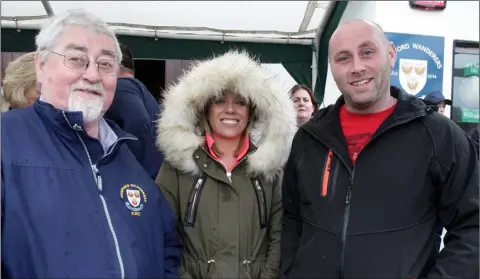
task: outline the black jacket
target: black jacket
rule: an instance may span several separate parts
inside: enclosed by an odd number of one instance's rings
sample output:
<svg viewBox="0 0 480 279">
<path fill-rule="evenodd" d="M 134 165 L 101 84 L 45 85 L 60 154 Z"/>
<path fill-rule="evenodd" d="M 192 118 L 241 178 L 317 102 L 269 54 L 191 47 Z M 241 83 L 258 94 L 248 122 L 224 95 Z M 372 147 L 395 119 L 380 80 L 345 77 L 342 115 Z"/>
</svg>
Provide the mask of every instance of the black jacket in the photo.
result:
<svg viewBox="0 0 480 279">
<path fill-rule="evenodd" d="M 477 154 L 478 156 L 479 150 L 479 140 L 480 124 L 476 127 L 476 128 L 471 131 L 469 135 L 470 135 L 471 139 L 472 140 L 474 145 L 476 149 Z"/>
<path fill-rule="evenodd" d="M 285 278 L 436 278 L 478 278 L 479 246 L 479 168 L 473 145 L 462 130 L 447 118 L 435 112 L 416 97 L 402 94 L 392 86 L 391 95 L 398 99 L 395 110 L 382 124 L 358 157 L 354 167 L 351 162 L 339 120 L 339 108 L 344 102 L 341 97 L 336 104 L 322 110 L 310 121 L 301 127 L 294 138 L 290 157 L 285 168 L 283 191 L 284 219 L 283 223 L 281 271 Z M 437 216 L 448 231 L 445 240 L 445 247 L 438 255 L 435 250 L 435 233 Z M 326 170 L 328 175 L 327 191 L 323 197 L 320 190 Z M 333 150 L 331 160 L 327 159 L 328 150 Z"/>
</svg>

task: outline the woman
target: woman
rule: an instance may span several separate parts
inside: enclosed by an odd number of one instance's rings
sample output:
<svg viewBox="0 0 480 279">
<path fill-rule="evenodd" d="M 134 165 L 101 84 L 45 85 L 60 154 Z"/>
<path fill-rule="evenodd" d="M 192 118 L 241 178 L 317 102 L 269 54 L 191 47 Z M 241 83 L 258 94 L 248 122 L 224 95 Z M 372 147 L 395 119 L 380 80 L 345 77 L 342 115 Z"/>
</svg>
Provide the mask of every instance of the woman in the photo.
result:
<svg viewBox="0 0 480 279">
<path fill-rule="evenodd" d="M 2 105 L 9 109 L 22 108 L 31 105 L 38 96 L 36 88 L 36 75 L 34 61 L 35 52 L 31 52 L 21 56 L 15 60 L 9 63 L 5 71 L 5 77 L 3 81 L 3 96 Z"/>
<path fill-rule="evenodd" d="M 293 86 L 289 92 L 290 96 L 294 103 L 295 108 L 297 115 L 297 123 L 299 126 L 307 122 L 315 113 L 318 109 L 318 105 L 312 92 L 310 88 L 304 85 L 296 84 L 298 85 Z"/>
<path fill-rule="evenodd" d="M 271 75 L 263 71 L 259 63 L 251 59 L 247 54 L 231 51 L 219 57 L 197 64 L 181 78 L 178 84 L 165 93 L 164 110 L 159 121 L 157 143 L 165 156 L 165 160 L 159 172 L 156 181 L 177 217 L 179 222 L 179 231 L 184 244 L 180 272 L 182 278 L 276 278 L 280 259 L 281 207 L 281 170 L 288 156 L 292 139 L 296 129 L 294 107 L 288 95 L 282 92 Z"/>
</svg>

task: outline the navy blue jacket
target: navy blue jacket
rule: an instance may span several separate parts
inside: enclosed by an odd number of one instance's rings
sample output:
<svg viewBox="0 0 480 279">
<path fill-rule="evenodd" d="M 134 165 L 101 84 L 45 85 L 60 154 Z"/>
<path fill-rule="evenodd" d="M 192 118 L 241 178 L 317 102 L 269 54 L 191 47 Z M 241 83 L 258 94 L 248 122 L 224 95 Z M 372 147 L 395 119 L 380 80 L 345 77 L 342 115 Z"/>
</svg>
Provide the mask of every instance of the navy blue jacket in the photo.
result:
<svg viewBox="0 0 480 279">
<path fill-rule="evenodd" d="M 81 112 L 63 112 L 46 103 L 37 100 L 34 105 L 23 109 L 16 109 L 2 114 L 1 137 L 2 223 L 1 242 L 2 278 L 179 278 L 178 268 L 181 245 L 176 229 L 176 221 L 167 202 L 156 185 L 147 174 L 124 143 L 135 139 L 121 130 L 113 123 L 108 123 L 118 138 L 105 152 L 100 141 L 85 134 Z"/>
<path fill-rule="evenodd" d="M 138 137 L 138 141 L 130 141 L 126 143 L 137 159 L 146 170 L 152 179 L 156 178 L 163 160 L 163 156 L 155 145 L 156 133 L 155 122 L 158 118 L 160 113 L 160 107 L 158 103 L 142 82 L 134 78 L 118 78 L 114 100 L 112 104 L 105 114 L 105 118 L 112 120 L 126 132 Z"/>
</svg>

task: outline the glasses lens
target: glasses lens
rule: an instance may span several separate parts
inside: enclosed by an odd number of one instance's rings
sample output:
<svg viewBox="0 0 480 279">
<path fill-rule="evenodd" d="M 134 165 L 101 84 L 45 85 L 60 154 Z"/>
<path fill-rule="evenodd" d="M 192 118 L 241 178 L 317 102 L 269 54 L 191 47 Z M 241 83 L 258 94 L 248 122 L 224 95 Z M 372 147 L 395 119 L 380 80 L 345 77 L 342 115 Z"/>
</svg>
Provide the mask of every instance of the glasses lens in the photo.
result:
<svg viewBox="0 0 480 279">
<path fill-rule="evenodd" d="M 98 69 L 101 74 L 105 74 L 106 75 L 114 73 L 116 68 L 116 65 L 114 60 L 102 59 L 104 60 L 100 60 L 96 63 L 98 64 Z"/>
<path fill-rule="evenodd" d="M 65 65 L 70 68 L 78 70 L 84 70 L 88 64 L 89 60 L 85 55 L 73 54 L 66 54 L 65 57 Z"/>
</svg>

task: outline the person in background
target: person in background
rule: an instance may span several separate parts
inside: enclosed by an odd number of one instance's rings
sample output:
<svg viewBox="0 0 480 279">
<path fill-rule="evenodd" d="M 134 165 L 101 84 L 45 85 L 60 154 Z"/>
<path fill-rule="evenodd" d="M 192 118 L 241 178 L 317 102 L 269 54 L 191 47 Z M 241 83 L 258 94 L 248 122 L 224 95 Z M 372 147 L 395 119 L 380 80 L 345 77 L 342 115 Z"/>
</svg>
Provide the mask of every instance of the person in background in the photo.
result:
<svg viewBox="0 0 480 279">
<path fill-rule="evenodd" d="M 165 161 L 160 170 L 156 182 L 170 203 L 178 221 L 178 228 L 185 246 L 180 267 L 180 278 L 277 278 L 280 256 L 281 210 L 281 182 L 282 168 L 288 156 L 290 144 L 296 130 L 295 111 L 289 97 L 278 85 L 274 78 L 246 53 L 231 51 L 223 55 L 197 64 L 180 79 L 179 83 L 165 93 L 165 109 L 159 121 L 158 144 L 165 155 Z"/>
<path fill-rule="evenodd" d="M 282 236 L 281 264 L 282 276 L 292 278 L 479 278 L 479 166 L 474 147 L 465 132 L 451 120 L 434 111 L 415 96 L 405 94 L 391 84 L 391 71 L 396 61 L 396 48 L 388 39 L 379 25 L 371 21 L 355 19 L 341 25 L 334 31 L 329 42 L 329 60 L 333 77 L 342 95 L 335 104 L 321 110 L 309 121 L 300 127 L 293 141 L 290 156 L 285 167 L 283 199 L 284 213 Z M 436 252 L 435 233 L 438 219 L 447 230 L 444 247 L 440 253 Z"/>
<path fill-rule="evenodd" d="M 163 161 L 163 156 L 155 145 L 156 131 L 154 121 L 160 116 L 160 105 L 142 82 L 135 78 L 135 71 L 133 53 L 126 45 L 120 44 L 122 52 L 122 61 L 120 67 L 120 74 L 118 79 L 114 98 L 112 104 L 105 114 L 105 118 L 112 120 L 126 132 L 135 136 L 138 140 L 126 142 L 128 146 L 137 159 L 154 181 Z"/>
<path fill-rule="evenodd" d="M 441 114 L 444 114 L 446 105 L 450 105 L 451 107 L 452 103 L 451 100 L 445 98 L 441 91 L 435 91 L 434 92 L 417 94 L 418 97 L 423 100 L 423 102 L 427 105 L 431 106 L 435 106 L 437 111 Z"/>
<path fill-rule="evenodd" d="M 134 139 L 112 122 L 104 120 L 103 115 L 110 105 L 114 96 L 120 60 L 122 56 L 118 42 L 112 29 L 101 19 L 83 10 L 69 10 L 64 13 L 54 15 L 36 36 L 37 52 L 35 58 L 35 66 L 41 94 L 32 106 L 11 110 L 2 114 L 1 136 L 1 254 L 2 278 L 178 278 L 178 267 L 181 245 L 176 228 L 175 218 L 165 198 L 125 144 Z"/>
<path fill-rule="evenodd" d="M 297 115 L 297 125 L 302 125 L 308 121 L 315 113 L 318 109 L 318 104 L 314 96 L 312 90 L 307 86 L 298 84 L 293 86 L 289 93 L 291 98 L 294 103 L 294 105 Z"/>
<path fill-rule="evenodd" d="M 38 95 L 36 88 L 36 76 L 34 60 L 35 52 L 30 52 L 19 57 L 15 60 L 9 63 L 5 71 L 5 77 L 3 81 L 3 98 L 5 102 L 5 106 L 9 108 L 9 109 L 22 108 L 33 104 Z"/>
</svg>

